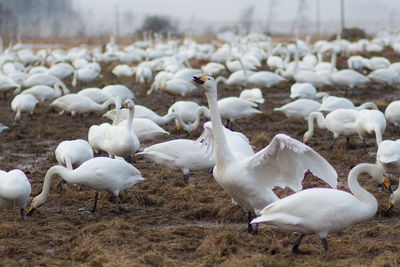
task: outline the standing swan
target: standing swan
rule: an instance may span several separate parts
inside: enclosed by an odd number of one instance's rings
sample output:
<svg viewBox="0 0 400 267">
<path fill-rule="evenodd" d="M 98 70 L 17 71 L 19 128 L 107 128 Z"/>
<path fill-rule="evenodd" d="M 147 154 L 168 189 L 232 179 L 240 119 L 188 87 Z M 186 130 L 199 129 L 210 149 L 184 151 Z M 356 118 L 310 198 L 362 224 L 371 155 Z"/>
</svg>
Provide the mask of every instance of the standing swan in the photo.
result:
<svg viewBox="0 0 400 267">
<path fill-rule="evenodd" d="M 26 204 L 31 192 L 31 185 L 25 174 L 19 169 L 15 169 L 8 172 L 2 171 L 0 169 L 0 210 L 13 208 L 18 207 L 20 208 L 21 220 L 23 220 L 24 216 L 24 211 Z"/>
<path fill-rule="evenodd" d="M 49 194 L 52 177 L 57 174 L 63 178 L 67 183 L 84 185 L 93 189 L 96 190 L 93 208 L 89 213 L 95 213 L 97 203 L 98 191 L 106 191 L 111 193 L 115 196 L 116 212 L 119 215 L 119 200 L 118 196 L 121 191 L 130 188 L 139 182 L 145 180 L 141 175 L 140 171 L 130 164 L 122 160 L 103 157 L 96 157 L 85 162 L 80 166 L 74 170 L 70 170 L 62 166 L 54 166 L 50 168 L 46 174 L 44 181 L 44 185 L 41 193 L 33 199 L 28 214 L 32 214 L 35 209 L 44 204 Z"/>
<path fill-rule="evenodd" d="M 255 219 L 250 223 L 265 223 L 274 225 L 285 230 L 303 233 L 293 246 L 291 252 L 295 254 L 306 254 L 298 249 L 302 239 L 305 234 L 316 234 L 321 238 L 325 251 L 328 250 L 328 243 L 326 238 L 328 234 L 338 232 L 357 223 L 370 219 L 377 211 L 378 207 L 378 203 L 374 196 L 360 186 L 357 179 L 363 173 L 367 173 L 390 190 L 390 187 L 387 181 L 384 182 L 384 173 L 382 168 L 373 164 L 363 163 L 354 167 L 350 172 L 348 176 L 348 185 L 352 194 L 345 191 L 327 188 L 315 188 L 307 189 L 284 198 L 273 203 L 264 208 L 261 212 L 261 216 Z"/>
<path fill-rule="evenodd" d="M 248 232 L 257 233 L 257 227 L 254 231 L 250 223 L 252 213 L 259 215 L 262 209 L 267 205 L 279 199 L 272 190 L 275 186 L 285 187 L 287 186 L 296 191 L 300 190 L 302 187 L 301 183 L 304 177 L 304 173 L 309 170 L 319 177 L 322 177 L 331 187 L 336 187 L 337 181 L 337 176 L 336 172 L 330 164 L 321 156 L 309 147 L 294 139 L 284 134 L 278 134 L 272 139 L 270 144 L 255 154 L 239 158 L 232 153 L 227 141 L 218 108 L 217 99 L 217 90 L 216 81 L 211 76 L 205 76 L 201 77 L 193 77 L 193 81 L 204 88 L 208 100 L 211 117 L 212 128 L 214 137 L 214 155 L 216 163 L 213 172 L 214 177 L 219 184 L 224 188 L 231 197 L 234 202 L 239 204 L 244 210 L 248 212 Z"/>
</svg>

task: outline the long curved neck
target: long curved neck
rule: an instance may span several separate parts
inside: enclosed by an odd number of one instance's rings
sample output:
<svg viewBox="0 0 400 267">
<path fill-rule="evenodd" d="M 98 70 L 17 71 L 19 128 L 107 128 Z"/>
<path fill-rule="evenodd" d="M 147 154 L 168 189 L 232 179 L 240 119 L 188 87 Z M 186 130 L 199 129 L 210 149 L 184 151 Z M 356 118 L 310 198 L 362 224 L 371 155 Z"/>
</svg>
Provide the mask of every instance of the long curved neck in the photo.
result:
<svg viewBox="0 0 400 267">
<path fill-rule="evenodd" d="M 117 96 L 114 98 L 115 110 L 115 115 L 112 125 L 118 125 L 120 123 L 121 119 L 121 108 L 120 110 L 121 104 L 121 100 L 119 96 Z"/>
<path fill-rule="evenodd" d="M 173 113 L 168 113 L 165 115 L 161 117 L 162 116 L 158 117 L 158 119 L 159 123 L 157 124 L 164 124 L 174 119 L 177 119 L 182 125 L 182 121 L 180 115 L 176 113 L 172 112 Z"/>
<path fill-rule="evenodd" d="M 128 121 L 127 125 L 127 129 L 130 133 L 132 130 L 132 126 L 134 115 L 135 108 L 133 107 L 129 109 Z"/>
<path fill-rule="evenodd" d="M 381 144 L 382 140 L 382 136 L 383 134 L 380 127 L 378 126 L 380 125 L 375 124 L 374 126 L 373 124 L 374 133 L 375 131 L 376 143 L 378 147 Z"/>
<path fill-rule="evenodd" d="M 373 175 L 374 172 L 376 172 L 376 168 L 380 168 L 378 166 L 374 164 L 364 163 L 356 166 L 351 170 L 348 176 L 348 184 L 349 188 L 356 198 L 358 198 L 360 201 L 365 202 L 369 204 L 375 208 L 375 210 L 377 209 L 378 205 L 378 204 L 374 196 L 367 191 L 359 185 L 358 178 L 361 174 L 366 173 Z"/>
<path fill-rule="evenodd" d="M 378 107 L 372 102 L 366 102 L 361 105 L 355 108 L 358 110 L 367 109 L 371 108 L 370 109 L 378 110 Z"/>
<path fill-rule="evenodd" d="M 324 128 L 324 123 L 325 119 L 322 114 L 323 113 L 317 112 L 313 112 L 309 115 L 308 120 L 308 130 L 304 135 L 304 137 L 305 141 L 306 141 L 313 136 L 314 130 L 314 121 L 317 120 L 318 127 L 320 128 Z"/>
<path fill-rule="evenodd" d="M 69 90 L 63 82 L 56 82 L 53 87 L 54 87 L 55 90 L 59 91 L 59 92 L 61 96 L 61 92 L 65 95 L 70 93 L 70 91 Z"/>
<path fill-rule="evenodd" d="M 215 81 L 217 86 L 220 82 L 224 82 L 222 83 L 227 84 L 229 85 L 229 84 L 228 80 L 224 77 L 222 76 L 218 76 Z"/>
<path fill-rule="evenodd" d="M 77 70 L 75 70 L 73 75 L 72 86 L 75 87 L 76 87 L 77 83 Z"/>
<path fill-rule="evenodd" d="M 296 39 L 295 48 L 295 65 L 293 74 L 297 74 L 299 66 L 299 53 L 298 48 L 297 41 Z"/>
<path fill-rule="evenodd" d="M 229 148 L 225 135 L 223 126 L 218 108 L 217 97 L 217 91 L 216 84 L 214 84 L 214 88 L 210 89 L 206 94 L 208 101 L 211 118 L 213 132 L 216 144 L 215 151 L 215 156 L 216 164 L 223 164 L 234 158 L 232 153 Z"/>
<path fill-rule="evenodd" d="M 99 107 L 98 110 L 101 111 L 102 111 L 106 109 L 106 107 L 107 109 L 109 105 L 115 103 L 115 100 L 113 99 L 109 99 L 100 105 L 97 106 Z"/>
<path fill-rule="evenodd" d="M 195 112 L 195 121 L 191 124 L 187 126 L 187 130 L 186 128 L 185 130 L 190 132 L 196 129 L 198 129 L 197 128 L 199 124 L 201 115 L 203 114 L 207 117 L 210 117 L 210 112 L 208 108 L 203 106 L 201 106 L 197 108 Z"/>
<path fill-rule="evenodd" d="M 14 120 L 15 122 L 19 121 L 19 120 L 21 116 L 21 106 L 20 102 L 17 106 L 17 109 L 16 114 Z"/>
<path fill-rule="evenodd" d="M 43 204 L 46 200 L 49 194 L 51 185 L 52 177 L 56 174 L 60 175 L 63 179 L 69 183 L 75 183 L 69 179 L 69 174 L 73 171 L 61 166 L 52 166 L 47 172 L 45 177 L 42 191 L 36 198 L 40 199 Z"/>
</svg>

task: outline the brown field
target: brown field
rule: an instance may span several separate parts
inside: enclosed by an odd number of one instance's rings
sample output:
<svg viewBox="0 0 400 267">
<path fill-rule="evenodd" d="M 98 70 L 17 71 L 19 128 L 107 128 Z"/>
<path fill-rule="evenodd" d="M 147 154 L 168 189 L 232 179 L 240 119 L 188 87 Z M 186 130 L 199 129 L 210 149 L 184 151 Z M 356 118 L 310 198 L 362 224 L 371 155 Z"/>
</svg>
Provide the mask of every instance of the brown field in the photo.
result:
<svg viewBox="0 0 400 267">
<path fill-rule="evenodd" d="M 175 172 L 148 162 L 138 155 L 133 162 L 147 180 L 121 193 L 122 216 L 115 216 L 113 197 L 104 191 L 99 194 L 98 212 L 94 215 L 79 212 L 78 208 L 92 206 L 93 191 L 86 187 L 81 193 L 57 177 L 53 182 L 50 196 L 45 204 L 37 210 L 33 217 L 27 217 L 20 222 L 18 209 L 0 212 L 0 265 L 10 266 L 57 266 L 61 265 L 118 266 L 349 266 L 397 266 L 400 262 L 400 239 L 399 208 L 394 208 L 388 218 L 383 216 L 390 193 L 379 190 L 377 184 L 366 175 L 361 178 L 361 184 L 376 196 L 379 202 L 378 214 L 370 220 L 328 237 L 330 249 L 325 253 L 318 236 L 308 236 L 302 241 L 301 249 L 311 252 L 311 256 L 295 256 L 290 253 L 290 247 L 298 235 L 282 231 L 274 227 L 263 225 L 256 236 L 246 233 L 246 214 L 241 208 L 232 204 L 230 198 L 215 181 L 210 173 L 204 171 L 191 174 L 190 185 L 185 186 L 181 172 Z M 32 184 L 32 197 L 40 193 L 45 174 L 50 167 L 57 163 L 53 152 L 60 141 L 79 138 L 86 139 L 89 126 L 105 121 L 100 114 L 89 114 L 82 119 L 65 114 L 61 116 L 46 103 L 39 103 L 31 119 L 24 114 L 18 124 L 14 123 L 10 105 L 11 99 L 0 99 L 0 121 L 11 129 L 0 134 L 0 169 L 7 170 L 18 168 L 24 171 Z M 307 129 L 306 121 L 287 118 L 281 113 L 273 112 L 273 108 L 289 102 L 289 83 L 262 91 L 266 100 L 260 107 L 263 114 L 247 120 L 235 121 L 234 129 L 243 132 L 257 151 L 266 145 L 276 133 L 282 132 L 300 140 Z M 333 137 L 329 132 L 318 129 L 308 144 L 326 158 L 338 172 L 340 189 L 348 190 L 346 181 L 349 170 L 358 163 L 375 161 L 375 138 L 367 139 L 367 147 L 371 155 L 364 154 L 361 142 L 357 136 L 352 137 L 352 149 L 346 149 L 345 138 L 339 139 L 333 150 L 328 149 Z M 135 103 L 151 107 L 159 114 L 165 114 L 169 106 L 174 102 L 173 97 L 160 92 L 147 96 L 146 91 L 131 78 L 120 79 L 112 76 L 111 70 L 117 63 L 102 66 L 103 78 L 86 85 L 79 85 L 74 91 L 91 86 L 102 87 L 108 84 L 123 83 L 135 93 Z M 356 89 L 355 95 L 349 98 L 357 105 L 369 100 L 375 102 L 382 112 L 391 101 L 400 98 L 400 89 L 371 85 L 362 89 Z M 164 128 L 172 134 L 156 142 L 177 138 L 197 138 L 202 132 L 202 127 L 189 134 L 176 131 L 172 121 Z M 239 89 L 224 86 L 219 89 L 219 97 L 239 96 Z M 308 174 L 303 183 L 304 187 L 326 186 L 322 181 Z M 207 101 L 203 92 L 197 91 L 185 98 L 206 105 Z M 393 125 L 388 125 L 383 139 L 397 139 L 398 135 Z M 344 96 L 344 90 L 329 87 L 322 90 L 334 95 Z M 390 49 L 384 53 L 393 62 L 400 61 Z M 282 197 L 291 193 L 290 189 L 277 189 L 278 195 Z M 339 68 L 345 66 L 342 58 L 338 63 Z M 192 62 L 192 66 L 198 66 L 203 62 Z M 395 178 L 392 183 L 396 189 L 398 182 Z M 71 85 L 71 78 L 66 80 L 67 85 Z"/>
</svg>

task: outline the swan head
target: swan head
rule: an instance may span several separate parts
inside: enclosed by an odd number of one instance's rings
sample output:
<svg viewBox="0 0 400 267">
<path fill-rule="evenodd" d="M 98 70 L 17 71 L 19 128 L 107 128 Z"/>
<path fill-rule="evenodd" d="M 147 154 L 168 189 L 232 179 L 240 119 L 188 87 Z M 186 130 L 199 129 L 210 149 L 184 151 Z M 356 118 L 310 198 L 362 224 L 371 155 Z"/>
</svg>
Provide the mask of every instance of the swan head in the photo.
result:
<svg viewBox="0 0 400 267">
<path fill-rule="evenodd" d="M 127 99 L 127 101 L 126 99 L 120 109 L 126 108 L 130 109 L 134 109 L 134 101 L 131 99 Z"/>
<path fill-rule="evenodd" d="M 33 214 L 35 210 L 36 209 L 45 203 L 46 199 L 45 197 L 42 197 L 42 194 L 40 194 L 33 199 L 28 212 L 27 215 L 29 216 L 33 215 Z"/>
<path fill-rule="evenodd" d="M 216 90 L 216 83 L 215 79 L 211 76 L 200 76 L 202 77 L 193 76 L 193 77 L 192 81 L 197 85 L 202 86 L 206 91 L 207 93 L 210 89 L 215 88 Z"/>
<path fill-rule="evenodd" d="M 399 190 L 395 190 L 397 191 L 394 191 L 390 197 L 388 204 L 388 206 L 385 214 L 389 214 L 387 213 L 392 209 L 394 205 L 400 201 L 400 192 Z"/>
</svg>

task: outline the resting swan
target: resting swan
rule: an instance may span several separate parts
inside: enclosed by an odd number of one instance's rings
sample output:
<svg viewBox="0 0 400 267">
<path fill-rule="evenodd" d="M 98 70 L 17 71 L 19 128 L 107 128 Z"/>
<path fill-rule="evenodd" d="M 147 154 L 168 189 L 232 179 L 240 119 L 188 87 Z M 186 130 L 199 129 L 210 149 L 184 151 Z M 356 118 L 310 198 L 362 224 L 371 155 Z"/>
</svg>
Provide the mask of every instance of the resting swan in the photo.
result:
<svg viewBox="0 0 400 267">
<path fill-rule="evenodd" d="M 302 187 L 301 183 L 307 170 L 311 170 L 316 175 L 333 187 L 337 185 L 337 176 L 336 172 L 330 164 L 321 156 L 309 147 L 294 139 L 284 134 L 278 134 L 272 139 L 270 144 L 255 154 L 238 159 L 232 152 L 228 144 L 217 105 L 217 88 L 215 80 L 209 76 L 202 76 L 201 78 L 193 77 L 193 81 L 204 89 L 208 100 L 211 117 L 215 148 L 214 155 L 216 164 L 213 171 L 214 178 L 227 192 L 235 203 L 239 204 L 248 214 L 249 221 L 248 226 L 248 231 L 253 233 L 253 229 L 250 224 L 251 214 L 259 215 L 262 209 L 267 205 L 279 199 L 272 190 L 276 186 L 285 187 L 287 186 L 296 191 L 300 190 Z"/>
<path fill-rule="evenodd" d="M 89 213 L 95 213 L 97 203 L 98 191 L 106 191 L 111 193 L 115 196 L 116 212 L 119 215 L 119 200 L 118 196 L 121 191 L 130 188 L 139 182 L 145 180 L 138 169 L 123 160 L 107 158 L 105 157 L 96 157 L 85 162 L 74 170 L 70 170 L 62 166 L 52 166 L 47 172 L 44 181 L 42 192 L 32 200 L 32 201 L 28 215 L 32 214 L 34 210 L 44 204 L 49 194 L 52 177 L 57 174 L 63 178 L 67 183 L 74 184 L 80 184 L 96 190 L 93 208 Z"/>
<path fill-rule="evenodd" d="M 16 96 L 15 96 L 11 103 L 11 107 L 14 112 L 16 112 L 14 120 L 16 122 L 20 120 L 22 111 L 23 112 L 28 113 L 30 117 L 33 113 L 35 108 L 38 102 L 36 98 L 33 95 L 29 94 L 20 94 Z"/>
<path fill-rule="evenodd" d="M 75 168 L 79 166 L 84 162 L 92 158 L 93 158 L 93 151 L 91 145 L 86 141 L 82 139 L 72 140 L 62 141 L 57 147 L 55 151 L 56 158 L 59 165 L 65 166 L 71 170 L 75 167 Z"/>
<path fill-rule="evenodd" d="M 368 173 L 376 180 L 389 189 L 388 183 L 384 181 L 384 174 L 383 169 L 373 164 L 364 163 L 356 166 L 351 170 L 348 176 L 348 186 L 352 194 L 345 191 L 327 188 L 313 188 L 304 190 L 293 194 L 277 201 L 264 208 L 261 212 L 261 216 L 254 219 L 251 223 L 265 223 L 274 225 L 282 229 L 301 233 L 300 238 L 296 241 L 292 247 L 291 252 L 295 254 L 306 254 L 298 249 L 302 239 L 305 234 L 316 234 L 321 238 L 325 251 L 328 250 L 328 243 L 326 238 L 328 234 L 340 232 L 344 229 L 353 225 L 369 219 L 376 214 L 378 207 L 378 203 L 374 196 L 360 186 L 357 180 L 358 176 L 364 173 Z"/>
<path fill-rule="evenodd" d="M 2 171 L 0 169 L 0 210 L 7 209 L 11 209 L 17 207 L 20 209 L 21 220 L 25 219 L 24 218 L 24 211 L 26 204 L 31 192 L 31 185 L 24 172 L 18 169 L 15 169 L 8 172 Z"/>
</svg>

